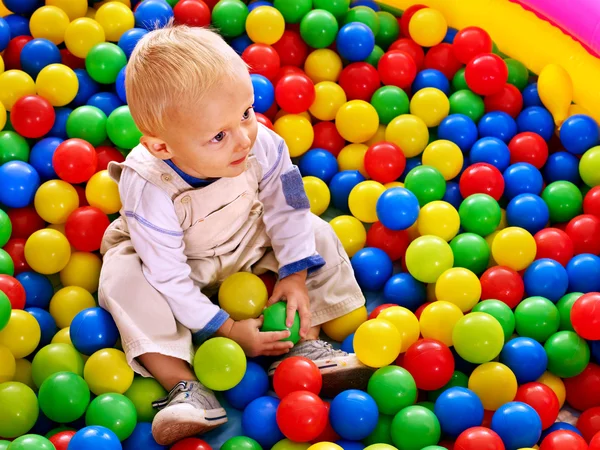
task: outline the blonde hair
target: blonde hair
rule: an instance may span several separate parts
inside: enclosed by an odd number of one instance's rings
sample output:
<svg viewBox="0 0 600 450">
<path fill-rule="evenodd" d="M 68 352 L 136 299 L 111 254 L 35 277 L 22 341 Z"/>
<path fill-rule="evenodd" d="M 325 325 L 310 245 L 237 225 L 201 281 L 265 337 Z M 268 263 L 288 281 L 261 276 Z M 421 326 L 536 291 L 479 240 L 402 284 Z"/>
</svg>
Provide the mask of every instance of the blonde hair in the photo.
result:
<svg viewBox="0 0 600 450">
<path fill-rule="evenodd" d="M 195 28 L 169 25 L 153 31 L 145 35 L 136 46 L 129 60 L 126 71 L 126 85 L 127 99 L 133 119 L 142 133 L 149 135 L 157 135 L 166 130 L 169 123 L 176 120 L 182 109 L 200 101 L 205 93 L 209 91 L 225 77 L 232 76 L 236 69 L 245 64 L 230 46 L 216 33 L 206 28 Z"/>
</svg>

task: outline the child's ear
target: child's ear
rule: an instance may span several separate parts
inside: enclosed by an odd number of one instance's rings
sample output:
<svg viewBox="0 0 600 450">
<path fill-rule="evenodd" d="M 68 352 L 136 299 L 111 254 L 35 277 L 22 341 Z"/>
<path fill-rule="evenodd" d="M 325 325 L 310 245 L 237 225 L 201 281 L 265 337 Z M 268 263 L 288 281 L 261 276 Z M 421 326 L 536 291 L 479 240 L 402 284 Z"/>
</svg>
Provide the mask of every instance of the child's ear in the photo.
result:
<svg viewBox="0 0 600 450">
<path fill-rule="evenodd" d="M 153 155 L 160 159 L 166 160 L 172 158 L 172 155 L 165 141 L 164 141 L 159 138 L 151 136 L 143 135 L 140 140 L 141 144 Z"/>
</svg>

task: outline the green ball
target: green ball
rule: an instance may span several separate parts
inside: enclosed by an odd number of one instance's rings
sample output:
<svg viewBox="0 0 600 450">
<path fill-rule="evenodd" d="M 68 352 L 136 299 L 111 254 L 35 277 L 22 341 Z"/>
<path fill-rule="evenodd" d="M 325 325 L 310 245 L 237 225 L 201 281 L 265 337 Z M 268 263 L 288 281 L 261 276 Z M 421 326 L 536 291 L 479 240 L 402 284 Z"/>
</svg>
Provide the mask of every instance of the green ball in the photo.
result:
<svg viewBox="0 0 600 450">
<path fill-rule="evenodd" d="M 51 375 L 60 372 L 71 372 L 83 377 L 83 372 L 84 364 L 81 356 L 72 345 L 62 343 L 48 344 L 37 352 L 32 362 L 32 376 L 36 386 L 41 387 L 42 383 Z"/>
<path fill-rule="evenodd" d="M 468 377 L 463 373 L 459 371 L 454 371 L 451 380 L 445 385 L 441 388 L 433 391 L 428 391 L 428 401 L 435 402 L 440 395 L 447 390 L 453 387 L 461 387 L 468 388 Z"/>
<path fill-rule="evenodd" d="M 331 13 L 337 20 L 341 22 L 346 16 L 349 10 L 351 0 L 313 0 L 314 9 L 318 9 L 325 10 Z"/>
<path fill-rule="evenodd" d="M 136 376 L 130 388 L 123 394 L 132 401 L 136 409 L 139 422 L 151 422 L 158 411 L 152 407 L 152 403 L 166 396 L 167 392 L 155 379 Z"/>
<path fill-rule="evenodd" d="M 437 444 L 440 439 L 441 433 L 439 421 L 433 412 L 422 406 L 415 405 L 402 409 L 394 418 L 392 424 L 392 439 L 396 447 L 405 450 L 420 450 L 424 447 Z"/>
<path fill-rule="evenodd" d="M 487 236 L 495 231 L 499 225 L 501 220 L 501 209 L 497 201 L 487 194 L 473 194 L 464 199 L 459 208 L 460 223 L 464 230 L 483 236 Z"/>
<path fill-rule="evenodd" d="M 91 78 L 102 84 L 110 84 L 115 83 L 118 75 L 122 68 L 126 66 L 127 62 L 127 58 L 123 50 L 118 45 L 111 43 L 105 42 L 96 45 L 91 49 L 86 57 L 85 62 L 86 69 Z"/>
<path fill-rule="evenodd" d="M 194 359 L 194 370 L 200 382 L 209 389 L 220 391 L 231 389 L 237 385 L 242 379 L 246 370 L 246 358 L 243 350 L 237 343 L 230 339 L 222 337 L 217 337 L 208 340 L 201 344 L 196 353 Z"/>
<path fill-rule="evenodd" d="M 465 68 L 463 67 L 458 70 L 455 74 L 451 82 L 452 88 L 452 90 L 456 92 L 462 90 L 470 90 L 467 83 L 466 84 L 465 72 Z"/>
<path fill-rule="evenodd" d="M 408 96 L 402 89 L 396 86 L 389 85 L 387 86 L 383 86 L 376 90 L 371 99 L 371 104 L 375 109 L 379 117 L 380 123 L 386 125 L 398 116 L 409 113 L 410 103 Z"/>
<path fill-rule="evenodd" d="M 286 320 L 287 314 L 286 307 L 286 303 L 280 301 L 265 309 L 263 312 L 264 321 L 261 330 L 264 332 L 289 330 L 291 335 L 287 338 L 281 340 L 284 341 L 290 341 L 295 345 L 300 339 L 299 331 L 300 329 L 300 320 L 298 312 L 295 313 L 294 321 L 292 327 L 286 327 Z"/>
<path fill-rule="evenodd" d="M 440 171 L 433 167 L 425 165 L 421 165 L 414 168 L 408 173 L 405 179 L 405 188 L 411 191 L 417 198 L 421 207 L 432 201 L 441 200 L 445 194 L 446 186 L 446 182 Z"/>
<path fill-rule="evenodd" d="M 11 315 L 12 307 L 11 303 L 6 294 L 2 291 L 0 291 L 0 331 L 7 325 Z"/>
<path fill-rule="evenodd" d="M 4 440 L 0 440 L 0 450 L 7 450 L 11 442 L 9 441 Z"/>
<path fill-rule="evenodd" d="M 304 16 L 312 9 L 312 0 L 274 0 L 273 5 L 275 8 L 279 10 L 287 23 L 299 23 Z"/>
<path fill-rule="evenodd" d="M 307 450 L 310 444 L 306 443 L 299 443 L 291 441 L 288 439 L 282 439 L 273 446 L 270 450 Z"/>
<path fill-rule="evenodd" d="M 13 438 L 24 435 L 32 428 L 38 419 L 39 411 L 38 400 L 33 390 L 24 384 L 17 382 L 6 382 L 0 384 L 0 436 L 7 438 Z"/>
<path fill-rule="evenodd" d="M 380 30 L 380 22 L 379 17 L 375 11 L 371 8 L 364 6 L 357 6 L 350 9 L 346 16 L 344 20 L 344 25 L 353 22 L 359 22 L 364 24 L 368 26 L 372 31 L 375 37 L 377 36 Z"/>
<path fill-rule="evenodd" d="M 10 255 L 4 250 L 0 248 L 0 274 L 6 274 L 4 275 L 14 276 L 14 263 Z"/>
<path fill-rule="evenodd" d="M 485 107 L 483 99 L 479 96 L 471 91 L 466 89 L 455 91 L 449 98 L 450 108 L 450 114 L 463 114 L 470 118 L 476 123 L 482 118 L 485 113 Z"/>
<path fill-rule="evenodd" d="M 541 343 L 543 343 L 552 335 L 558 331 L 560 322 L 560 317 L 557 307 L 549 300 L 543 297 L 535 296 L 524 300 L 519 304 L 515 310 L 515 320 L 517 333 L 521 336 L 531 338 Z"/>
<path fill-rule="evenodd" d="M 567 222 L 581 213 L 582 209 L 583 199 L 582 193 L 576 185 L 568 181 L 555 181 L 547 186 L 542 193 L 542 198 L 546 203 L 549 209 L 550 215 L 551 222 Z"/>
<path fill-rule="evenodd" d="M 0 208 L 0 247 L 3 247 L 7 243 L 11 236 L 12 232 L 12 224 L 10 218 L 4 210 Z"/>
<path fill-rule="evenodd" d="M 454 255 L 454 267 L 462 267 L 467 269 L 480 276 L 487 268 L 490 255 L 490 249 L 484 238 L 474 233 L 463 233 L 458 235 L 450 241 L 450 246 Z"/>
<path fill-rule="evenodd" d="M 142 134 L 136 125 L 130 113 L 129 106 L 125 105 L 117 108 L 110 114 L 106 123 L 106 128 L 109 139 L 118 147 L 125 149 L 132 149 L 139 144 Z"/>
<path fill-rule="evenodd" d="M 446 450 L 446 448 L 444 447 L 439 446 L 435 445 L 431 445 L 433 446 L 428 446 L 422 449 L 423 450 Z"/>
<path fill-rule="evenodd" d="M 137 416 L 135 407 L 131 401 L 122 394 L 112 393 L 106 393 L 97 397 L 90 403 L 85 416 L 85 421 L 87 426 L 92 426 L 94 425 L 106 427 L 115 433 L 120 441 L 127 439 L 133 432 L 137 422 Z"/>
<path fill-rule="evenodd" d="M 166 0 L 169 4 L 171 7 L 175 7 L 179 1 L 180 0 Z"/>
<path fill-rule="evenodd" d="M 19 437 L 12 442 L 8 448 L 11 450 L 55 450 L 55 446 L 46 438 L 42 436 L 33 434 L 30 434 Z"/>
<path fill-rule="evenodd" d="M 560 320 L 559 331 L 575 331 L 570 319 L 571 310 L 576 300 L 584 294 L 580 292 L 574 292 L 565 295 L 558 301 L 556 305 L 560 316 Z"/>
<path fill-rule="evenodd" d="M 246 5 L 241 0 L 220 0 L 214 7 L 212 13 L 212 24 L 223 37 L 230 38 L 236 37 L 242 35 L 245 31 L 246 20 L 249 13 Z"/>
<path fill-rule="evenodd" d="M 508 83 L 513 85 L 521 91 L 527 86 L 529 78 L 529 72 L 525 65 L 519 61 L 509 58 L 504 60 L 508 68 Z"/>
<path fill-rule="evenodd" d="M 392 43 L 398 39 L 400 30 L 398 21 L 391 13 L 382 11 L 377 13 L 379 18 L 379 22 L 380 26 L 379 31 L 375 36 L 376 44 L 380 46 L 384 49 L 387 49 Z"/>
<path fill-rule="evenodd" d="M 411 374 L 403 368 L 398 366 L 387 366 L 378 369 L 371 377 L 368 383 L 367 392 L 375 401 L 378 407 L 379 412 L 383 414 L 394 415 L 404 408 L 414 404 L 417 398 L 417 389 L 415 381 Z"/>
<path fill-rule="evenodd" d="M 300 32 L 303 39 L 308 45 L 316 49 L 329 47 L 335 41 L 339 28 L 338 23 L 333 14 L 328 11 L 320 9 L 314 9 L 304 16 L 300 24 Z"/>
<path fill-rule="evenodd" d="M 384 54 L 385 53 L 383 49 L 377 45 L 375 45 L 373 50 L 370 55 L 369 55 L 365 61 L 367 63 L 371 65 L 377 69 L 378 65 L 379 61 Z"/>
<path fill-rule="evenodd" d="M 381 410 L 380 412 L 377 423 L 375 428 L 370 435 L 365 438 L 362 442 L 367 446 L 377 444 L 387 444 L 392 445 L 391 429 L 392 427 L 393 417 L 387 415 L 381 414 Z"/>
<path fill-rule="evenodd" d="M 103 143 L 107 137 L 107 118 L 103 111 L 96 107 L 87 105 L 76 108 L 69 116 L 66 123 L 66 130 L 69 138 L 77 138 L 85 140 L 95 147 Z"/>
<path fill-rule="evenodd" d="M 600 184 L 600 146 L 595 146 L 586 151 L 581 158 L 579 162 L 579 173 L 585 185 L 583 187 L 589 188 Z"/>
<path fill-rule="evenodd" d="M 244 436 L 236 436 L 229 439 L 221 445 L 221 450 L 262 450 L 262 448 L 258 442 L 251 438 Z"/>
<path fill-rule="evenodd" d="M 78 375 L 70 372 L 60 372 L 52 375 L 43 382 L 40 388 L 38 396 L 40 408 L 49 419 L 55 422 L 62 423 L 68 423 L 76 420 L 83 416 L 90 401 L 90 391 L 88 386 L 84 379 Z"/>
<path fill-rule="evenodd" d="M 30 149 L 27 140 L 14 131 L 0 131 L 0 166 L 9 161 L 18 160 L 26 162 L 30 159 L 29 158 Z"/>
<path fill-rule="evenodd" d="M 490 299 L 491 300 L 485 300 L 477 304 L 472 310 L 474 312 L 479 312 L 486 313 L 494 317 L 500 324 L 504 333 L 504 341 L 508 342 L 514 332 L 516 323 L 515 315 L 509 306 L 502 301 Z"/>
<path fill-rule="evenodd" d="M 576 376 L 582 373 L 588 365 L 590 358 L 590 350 L 586 341 L 580 337 L 575 332 L 567 331 L 560 331 L 551 336 L 546 342 L 544 346 L 548 359 L 548 370 L 553 374 L 562 378 L 567 378 Z"/>
</svg>

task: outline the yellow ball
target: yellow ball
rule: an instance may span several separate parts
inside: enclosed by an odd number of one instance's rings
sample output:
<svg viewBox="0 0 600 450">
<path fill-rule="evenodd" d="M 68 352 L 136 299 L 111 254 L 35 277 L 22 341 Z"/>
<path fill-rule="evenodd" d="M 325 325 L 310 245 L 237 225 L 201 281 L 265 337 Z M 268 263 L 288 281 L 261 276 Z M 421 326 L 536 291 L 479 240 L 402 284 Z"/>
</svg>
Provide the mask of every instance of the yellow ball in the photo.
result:
<svg viewBox="0 0 600 450">
<path fill-rule="evenodd" d="M 65 267 L 60 273 L 60 279 L 63 286 L 78 286 L 91 293 L 96 292 L 98 289 L 102 261 L 96 254 L 87 252 L 73 252 L 69 261 Z"/>
<path fill-rule="evenodd" d="M 522 270 L 529 266 L 534 259 L 537 251 L 536 243 L 532 235 L 525 229 L 518 227 L 509 227 L 499 231 L 493 240 L 491 249 L 494 260 L 500 265 L 506 266 L 516 271 Z"/>
<path fill-rule="evenodd" d="M 448 346 L 453 346 L 452 335 L 456 323 L 463 317 L 463 312 L 454 304 L 444 301 L 434 301 L 423 310 L 419 319 L 421 334 L 425 338 L 438 340 Z"/>
<path fill-rule="evenodd" d="M 506 403 L 513 401 L 517 392 L 517 381 L 515 375 L 506 365 L 495 362 L 489 362 L 480 365 L 474 370 L 469 378 L 468 384 L 468 388 L 474 392 L 482 402 L 485 410 L 494 411 Z"/>
<path fill-rule="evenodd" d="M 292 440 L 284 439 L 275 444 L 270 450 L 306 450 L 311 447 L 311 443 L 301 443 L 290 441 Z"/>
<path fill-rule="evenodd" d="M 314 138 L 314 131 L 312 125 L 309 120 L 302 116 L 293 114 L 289 114 L 277 119 L 274 125 L 274 131 L 284 139 L 288 147 L 290 156 L 297 157 L 305 153 L 312 145 Z"/>
<path fill-rule="evenodd" d="M 35 84 L 32 78 L 26 73 L 20 70 L 9 70 L 0 74 L 0 101 L 7 111 L 11 111 L 14 104 L 17 100 L 24 96 L 30 95 L 34 95 L 36 92 Z"/>
<path fill-rule="evenodd" d="M 473 312 L 465 315 L 455 326 L 452 337 L 455 350 L 466 361 L 476 364 L 480 364 L 491 361 L 499 355 L 504 344 L 504 333 L 501 325 L 494 317 L 489 314 L 481 312 Z"/>
<path fill-rule="evenodd" d="M 459 147 L 453 142 L 446 140 L 436 140 L 427 146 L 424 151 L 422 157 L 422 164 L 434 167 L 439 170 L 444 177 L 445 180 L 452 180 L 459 174 L 462 168 L 464 160 L 463 154 Z"/>
<path fill-rule="evenodd" d="M 339 171 L 358 170 L 365 178 L 369 178 L 364 165 L 364 159 L 369 146 L 362 144 L 349 144 L 341 150 L 337 157 Z"/>
<path fill-rule="evenodd" d="M 402 347 L 402 342 L 401 335 L 397 328 L 391 323 L 385 320 L 377 318 L 378 319 L 369 320 L 360 325 L 356 331 L 353 340 L 353 345 L 357 358 L 364 364 L 371 367 L 377 368 L 389 365 L 396 360 Z"/>
<path fill-rule="evenodd" d="M 389 189 L 397 187 L 404 187 L 404 183 L 396 181 L 393 182 L 385 183 L 384 186 L 386 189 Z"/>
<path fill-rule="evenodd" d="M 51 64 L 42 69 L 38 75 L 36 81 L 36 88 L 39 95 L 45 98 L 54 106 L 63 106 L 68 104 L 76 97 L 79 87 L 79 81 L 74 71 L 70 68 L 62 64 Z"/>
<path fill-rule="evenodd" d="M 448 27 L 446 20 L 441 12 L 432 8 L 425 8 L 416 12 L 411 19 L 409 23 L 409 33 L 411 38 L 418 44 L 425 47 L 432 47 L 441 43 L 446 35 Z"/>
<path fill-rule="evenodd" d="M 106 214 L 113 214 L 119 211 L 122 207 L 117 184 L 109 175 L 106 169 L 98 172 L 91 177 L 86 186 L 85 192 L 87 200 L 90 206 L 96 207 L 103 211 Z"/>
<path fill-rule="evenodd" d="M 408 158 L 416 156 L 423 152 L 429 141 L 429 131 L 424 121 L 420 118 L 414 115 L 404 114 L 393 119 L 388 125 L 386 129 L 385 140 L 393 143 L 400 147 L 406 157 Z"/>
<path fill-rule="evenodd" d="M 410 274 L 418 280 L 425 283 L 435 283 L 441 274 L 452 267 L 454 262 L 454 256 L 448 243 L 439 237 L 430 235 L 421 236 L 412 241 L 407 249 L 405 258 L 407 268 Z"/>
<path fill-rule="evenodd" d="M 405 352 L 412 344 L 418 340 L 421 333 L 420 328 L 419 321 L 414 314 L 406 308 L 399 306 L 395 306 L 383 309 L 376 318 L 379 319 L 385 320 L 393 324 L 399 332 L 401 336 L 401 346 L 400 353 Z"/>
<path fill-rule="evenodd" d="M 444 201 L 433 201 L 420 208 L 417 225 L 420 235 L 432 235 L 437 236 L 448 242 L 457 235 L 460 227 L 460 218 L 457 210 L 451 204 Z"/>
<path fill-rule="evenodd" d="M 410 104 L 410 113 L 422 119 L 429 128 L 438 126 L 444 118 L 448 116 L 450 108 L 449 100 L 445 94 L 440 90 L 435 88 L 423 88 L 414 94 Z"/>
<path fill-rule="evenodd" d="M 354 216 L 359 220 L 366 223 L 375 223 L 378 219 L 376 209 L 376 205 L 379 198 L 386 189 L 381 183 L 369 180 L 357 184 L 351 191 L 348 200 L 349 207 L 352 214 Z"/>
<path fill-rule="evenodd" d="M 60 330 L 56 333 L 52 339 L 51 343 L 60 343 L 67 344 L 73 346 L 72 342 L 70 338 L 70 327 L 65 327 Z"/>
<path fill-rule="evenodd" d="M 31 354 L 37 347 L 40 341 L 41 335 L 40 327 L 36 319 L 29 313 L 23 310 L 12 309 L 8 323 L 0 332 L 0 346 L 6 347 L 12 354 L 15 359 L 23 358 Z"/>
<path fill-rule="evenodd" d="M 4 61 L 2 57 L 2 55 L 0 55 L 0 73 L 4 72 L 5 68 Z"/>
<path fill-rule="evenodd" d="M 73 21 L 77 19 L 86 15 L 88 7 L 88 4 L 86 0 L 46 0 L 45 4 L 49 6 L 55 6 L 63 10 L 68 16 L 69 20 Z"/>
<path fill-rule="evenodd" d="M 276 8 L 269 6 L 260 6 L 250 12 L 246 20 L 246 31 L 250 39 L 255 43 L 259 43 L 271 45 L 280 40 L 285 30 L 285 21 L 283 16 Z"/>
<path fill-rule="evenodd" d="M 85 309 L 97 306 L 95 301 L 91 294 L 86 290 L 77 286 L 69 286 L 61 289 L 55 293 L 50 302 L 49 311 L 52 316 L 55 320 L 58 327 L 63 328 L 70 326 L 73 319 L 78 313 Z"/>
<path fill-rule="evenodd" d="M 275 121 L 276 121 L 283 117 L 288 115 L 292 115 L 292 114 L 282 109 L 280 110 L 279 110 L 275 116 Z M 312 123 L 312 119 L 310 114 L 307 110 L 296 115 L 303 117 L 310 122 L 308 123 Z"/>
<path fill-rule="evenodd" d="M 267 289 L 263 281 L 256 275 L 246 272 L 241 272 L 228 276 L 221 285 L 219 289 L 218 296 L 219 304 L 223 310 L 227 312 L 233 320 L 239 321 L 240 320 L 251 319 L 259 317 L 266 305 L 268 298 L 268 294 Z"/>
<path fill-rule="evenodd" d="M 339 109 L 343 105 L 347 102 L 346 94 L 340 86 L 334 82 L 328 81 L 323 81 L 315 84 L 315 99 L 309 110 L 312 115 L 319 120 L 326 121 L 334 120 Z"/>
<path fill-rule="evenodd" d="M 83 377 L 88 384 L 90 391 L 96 395 L 100 395 L 106 393 L 113 393 L 124 394 L 133 383 L 134 373 L 127 361 L 125 355 L 122 351 L 115 349 L 102 349 L 91 355 L 84 367 Z"/>
<path fill-rule="evenodd" d="M 324 81 L 330 81 L 334 82 L 338 81 L 340 75 L 343 68 L 343 64 L 339 55 L 331 49 L 317 49 L 310 53 L 307 58 L 304 65 L 304 71 L 315 84 Z"/>
<path fill-rule="evenodd" d="M 31 33 L 34 38 L 45 38 L 57 45 L 61 44 L 64 40 L 65 32 L 70 22 L 69 18 L 66 12 L 55 6 L 44 6 L 37 9 L 31 16 L 29 25 Z"/>
<path fill-rule="evenodd" d="M 361 100 L 351 100 L 340 107 L 336 115 L 335 122 L 338 131 L 343 138 L 353 143 L 361 143 L 367 141 L 377 132 L 379 125 L 379 117 L 374 107 L 365 101 Z"/>
<path fill-rule="evenodd" d="M 375 134 L 368 140 L 364 143 L 368 146 L 384 141 L 385 141 L 386 125 L 380 124 Z"/>
<path fill-rule="evenodd" d="M 37 386 L 35 384 L 33 380 L 32 373 L 32 363 L 26 359 L 23 358 L 15 360 L 15 373 L 13 379 L 13 381 L 22 383 L 28 386 L 33 390 L 37 390 Z"/>
<path fill-rule="evenodd" d="M 342 342 L 346 337 L 355 332 L 358 327 L 367 320 L 368 315 L 365 305 L 340 317 L 323 324 L 322 328 L 326 335 L 335 341 Z"/>
<path fill-rule="evenodd" d="M 2 0 L 0 0 L 0 17 L 4 17 L 11 14 L 13 13 L 7 9 Z"/>
<path fill-rule="evenodd" d="M 42 184 L 38 189 L 35 195 L 34 204 L 36 211 L 41 218 L 52 224 L 61 224 L 66 222 L 69 216 L 79 205 L 79 199 L 76 189 L 70 184 L 61 180 L 51 180 Z"/>
<path fill-rule="evenodd" d="M 95 20 L 96 10 L 95 8 L 89 7 L 85 17 Z M 95 4 L 98 5 L 102 3 L 107 3 L 107 1 L 103 2 L 102 2 Z"/>
<path fill-rule="evenodd" d="M 106 35 L 106 40 L 116 42 L 119 40 L 123 33 L 135 26 L 135 20 L 134 15 L 130 8 L 122 3 L 116 1 L 112 1 L 101 6 L 97 11 L 95 15 L 95 19 L 102 27 Z"/>
<path fill-rule="evenodd" d="M 549 372 L 544 372 L 537 382 L 541 383 L 551 388 L 552 390 L 557 396 L 561 409 L 564 404 L 566 399 L 566 389 L 564 383 L 561 378 Z"/>
<path fill-rule="evenodd" d="M 121 3 L 125 5 L 130 9 L 131 9 L 131 1 L 129 0 L 102 0 L 104 1 L 96 2 L 94 3 L 94 7 L 97 8 L 98 8 L 110 2 L 117 2 Z"/>
<path fill-rule="evenodd" d="M 70 258 L 71 252 L 70 244 L 65 236 L 58 231 L 46 228 L 35 232 L 27 239 L 24 249 L 25 258 L 29 266 L 35 271 L 46 275 L 60 272 L 67 264 Z"/>
<path fill-rule="evenodd" d="M 329 222 L 349 257 L 352 257 L 354 254 L 365 246 L 367 236 L 365 228 L 363 224 L 359 220 L 352 216 L 347 215 L 343 215 L 335 218 Z"/>
<path fill-rule="evenodd" d="M 427 302 L 436 302 L 437 300 L 435 292 L 435 288 L 436 284 L 435 283 L 431 283 L 426 285 L 426 298 Z"/>
<path fill-rule="evenodd" d="M 0 130 L 4 129 L 5 123 L 6 125 L 7 117 L 6 109 L 3 104 L 3 103 L 0 102 Z"/>
<path fill-rule="evenodd" d="M 63 235 L 66 236 L 65 225 L 64 223 L 60 224 L 48 224 L 46 228 L 51 229 L 58 231 Z M 71 250 L 72 252 L 75 251 L 73 247 L 71 245 Z"/>
<path fill-rule="evenodd" d="M 67 48 L 71 53 L 79 58 L 85 58 L 91 49 L 91 48 L 100 43 L 105 42 L 105 31 L 101 25 L 95 20 L 86 17 L 82 17 L 74 20 L 70 23 L 65 32 L 65 43 Z"/>
<path fill-rule="evenodd" d="M 303 177 L 304 188 L 310 203 L 310 209 L 312 213 L 318 216 L 322 215 L 326 211 L 329 206 L 331 198 L 330 192 L 326 183 L 322 180 L 313 176 Z"/>
<path fill-rule="evenodd" d="M 342 450 L 344 449 L 340 446 L 334 443 L 328 442 L 322 442 L 311 445 L 308 449 L 309 450 Z"/>
<path fill-rule="evenodd" d="M 0 384 L 14 379 L 16 371 L 16 364 L 15 359 L 10 349 L 4 345 L 0 345 Z"/>
<path fill-rule="evenodd" d="M 481 296 L 481 285 L 479 279 L 474 273 L 467 269 L 459 267 L 455 267 L 447 270 L 441 274 L 436 283 L 436 296 L 438 300 L 452 303 L 459 307 L 462 312 L 470 311 L 478 302 Z"/>
</svg>

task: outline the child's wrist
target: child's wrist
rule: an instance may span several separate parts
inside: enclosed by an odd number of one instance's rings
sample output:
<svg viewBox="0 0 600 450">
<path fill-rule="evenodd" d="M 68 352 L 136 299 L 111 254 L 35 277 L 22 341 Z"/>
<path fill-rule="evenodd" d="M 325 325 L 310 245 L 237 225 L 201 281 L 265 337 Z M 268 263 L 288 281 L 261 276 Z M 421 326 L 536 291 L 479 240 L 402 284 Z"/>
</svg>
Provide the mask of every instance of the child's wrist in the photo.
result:
<svg viewBox="0 0 600 450">
<path fill-rule="evenodd" d="M 235 323 L 233 319 L 229 318 L 224 322 L 224 324 L 217 330 L 218 331 L 214 334 L 219 337 L 229 337 L 232 328 L 234 324 Z"/>
</svg>

